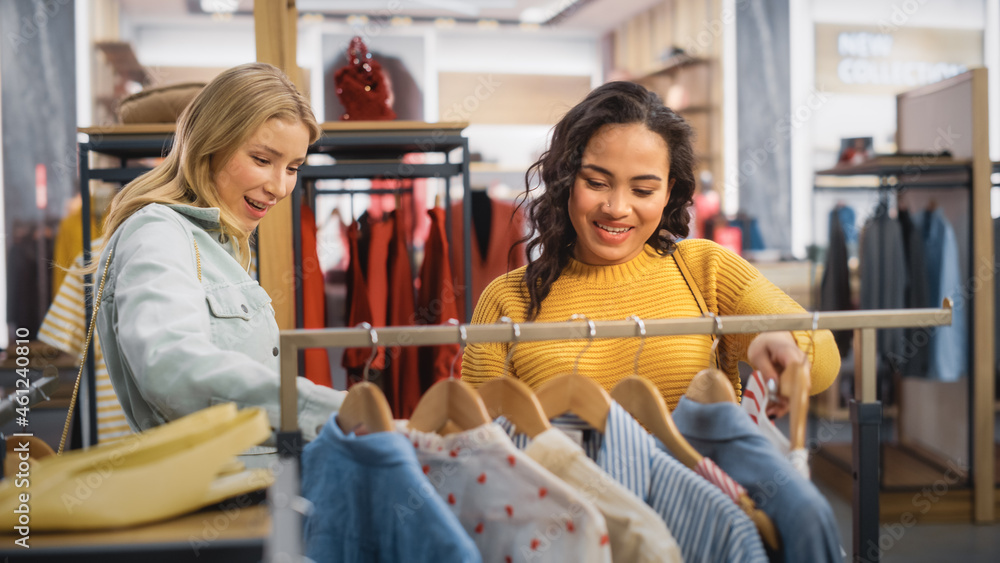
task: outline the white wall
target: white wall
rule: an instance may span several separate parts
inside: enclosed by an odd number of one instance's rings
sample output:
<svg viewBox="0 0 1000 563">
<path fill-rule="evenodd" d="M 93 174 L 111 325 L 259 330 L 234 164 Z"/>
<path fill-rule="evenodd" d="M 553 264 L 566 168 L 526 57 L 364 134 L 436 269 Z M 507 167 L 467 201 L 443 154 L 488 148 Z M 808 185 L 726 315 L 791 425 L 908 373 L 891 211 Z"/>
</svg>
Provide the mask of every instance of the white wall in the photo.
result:
<svg viewBox="0 0 1000 563">
<path fill-rule="evenodd" d="M 123 36 L 131 36 L 138 60 L 145 66 L 229 67 L 256 60 L 253 20 L 236 20 L 222 24 L 209 22 L 201 22 L 184 19 L 165 19 L 159 21 L 133 20 L 130 27 L 123 26 Z"/>
<path fill-rule="evenodd" d="M 602 77 L 602 62 L 598 38 L 563 34 L 536 32 L 500 32 L 484 37 L 482 33 L 456 32 L 438 34 L 435 64 L 438 72 L 462 72 L 591 76 L 591 86 L 600 85 Z M 509 173 L 510 180 L 505 187 L 514 193 L 523 189 L 523 173 L 531 163 L 535 161 L 544 149 L 551 126 L 482 124 L 470 126 L 467 130 L 471 150 L 483 154 L 485 160 L 496 163 L 497 167 Z"/>
</svg>

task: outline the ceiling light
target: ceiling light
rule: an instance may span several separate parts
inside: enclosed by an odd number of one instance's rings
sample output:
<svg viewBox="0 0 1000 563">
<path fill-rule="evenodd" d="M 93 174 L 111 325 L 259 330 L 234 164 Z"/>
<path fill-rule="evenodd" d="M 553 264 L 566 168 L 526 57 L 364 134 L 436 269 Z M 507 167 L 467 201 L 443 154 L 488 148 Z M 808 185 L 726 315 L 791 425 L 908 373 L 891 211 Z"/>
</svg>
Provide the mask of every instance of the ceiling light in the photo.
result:
<svg viewBox="0 0 1000 563">
<path fill-rule="evenodd" d="M 456 20 L 453 18 L 446 18 L 442 17 L 440 18 L 436 18 L 434 21 L 435 26 L 442 29 L 447 28 L 454 28 L 456 24 Z"/>
<path fill-rule="evenodd" d="M 403 27 L 412 25 L 413 21 L 411 17 L 405 16 L 396 16 L 391 18 L 390 22 L 392 26 L 399 27 Z"/>
<path fill-rule="evenodd" d="M 522 11 L 519 18 L 522 23 L 529 23 L 540 24 L 545 22 L 551 18 L 553 14 L 550 9 L 539 7 L 531 7 Z"/>
<path fill-rule="evenodd" d="M 522 23 L 529 23 L 544 24 L 548 23 L 557 16 L 564 13 L 573 8 L 581 1 L 579 0 L 555 0 L 544 5 L 529 7 L 522 11 L 519 18 Z"/>
<path fill-rule="evenodd" d="M 352 15 L 347 17 L 346 21 L 348 25 L 355 26 L 363 26 L 367 24 L 369 20 L 367 16 L 363 15 Z"/>
<path fill-rule="evenodd" d="M 499 22 L 494 19 L 481 19 L 477 22 L 477 26 L 481 29 L 497 29 L 499 26 Z"/>
<path fill-rule="evenodd" d="M 239 5 L 239 0 L 200 0 L 200 6 L 203 12 L 210 13 L 227 13 L 231 14 L 236 11 Z"/>
</svg>

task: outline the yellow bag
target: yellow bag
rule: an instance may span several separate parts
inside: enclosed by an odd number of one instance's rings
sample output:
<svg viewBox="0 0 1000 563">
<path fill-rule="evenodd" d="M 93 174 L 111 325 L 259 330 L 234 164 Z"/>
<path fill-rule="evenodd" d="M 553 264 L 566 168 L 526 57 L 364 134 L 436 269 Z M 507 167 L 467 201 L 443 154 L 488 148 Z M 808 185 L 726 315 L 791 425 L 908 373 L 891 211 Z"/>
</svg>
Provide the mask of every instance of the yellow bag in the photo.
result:
<svg viewBox="0 0 1000 563">
<path fill-rule="evenodd" d="M 35 531 L 60 530 L 89 530 L 142 524 L 169 518 L 195 510 L 232 496 L 266 487 L 274 481 L 270 470 L 260 469 L 232 474 L 234 456 L 270 437 L 271 430 L 265 412 L 257 407 L 238 411 L 232 403 L 211 407 L 118 442 L 41 459 L 31 464 L 26 477 L 20 478 L 14 473 L 0 483 L 0 525 L 9 531 L 23 525 Z"/>
</svg>

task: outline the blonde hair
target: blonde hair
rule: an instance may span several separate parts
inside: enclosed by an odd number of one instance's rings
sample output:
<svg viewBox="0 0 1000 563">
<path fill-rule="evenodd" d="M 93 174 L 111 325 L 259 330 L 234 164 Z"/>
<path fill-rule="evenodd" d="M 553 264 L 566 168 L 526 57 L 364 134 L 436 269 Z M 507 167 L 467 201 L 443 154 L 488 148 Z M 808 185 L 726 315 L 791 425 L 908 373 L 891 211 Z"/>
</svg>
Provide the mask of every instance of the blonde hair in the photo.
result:
<svg viewBox="0 0 1000 563">
<path fill-rule="evenodd" d="M 220 209 L 221 233 L 236 240 L 240 259 L 249 259 L 249 241 L 252 233 L 244 231 L 233 214 L 221 201 L 213 179 L 213 163 L 216 170 L 221 169 L 244 143 L 264 124 L 273 118 L 304 124 L 309 129 L 310 145 L 319 138 L 321 131 L 307 100 L 278 68 L 265 63 L 250 63 L 228 69 L 213 79 L 183 111 L 177 122 L 173 147 L 163 162 L 124 187 L 112 201 L 104 223 L 105 242 L 134 213 L 151 203 L 180 204 Z M 95 272 L 99 259 L 95 258 L 85 271 Z M 103 245 L 94 253 L 99 258 Z"/>
</svg>

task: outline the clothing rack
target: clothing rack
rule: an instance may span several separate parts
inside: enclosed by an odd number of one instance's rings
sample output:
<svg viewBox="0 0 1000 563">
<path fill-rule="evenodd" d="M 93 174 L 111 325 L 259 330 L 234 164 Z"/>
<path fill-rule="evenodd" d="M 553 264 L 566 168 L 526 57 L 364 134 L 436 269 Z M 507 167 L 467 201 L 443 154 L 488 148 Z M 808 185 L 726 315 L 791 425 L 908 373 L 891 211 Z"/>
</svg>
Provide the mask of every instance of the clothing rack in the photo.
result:
<svg viewBox="0 0 1000 563">
<path fill-rule="evenodd" d="M 756 333 L 770 331 L 855 330 L 856 366 L 855 398 L 851 402 L 853 466 L 853 560 L 878 561 L 878 554 L 873 560 L 866 548 L 879 543 L 879 488 L 881 403 L 876 399 L 876 329 L 951 325 L 951 301 L 946 299 L 941 308 L 859 311 L 645 320 L 645 337 L 685 335 L 715 335 Z M 521 323 L 517 335 L 513 324 L 388 327 L 375 329 L 378 346 L 421 346 L 472 343 L 639 337 L 636 323 L 630 320 L 616 321 L 593 321 L 593 333 L 588 323 L 573 321 L 554 323 Z M 298 350 L 314 347 L 373 347 L 371 330 L 363 328 L 338 328 L 334 329 L 282 331 L 280 336 L 281 378 L 281 425 L 278 435 L 278 451 L 281 456 L 297 458 L 302 446 L 301 434 L 297 426 L 297 396 Z"/>
<path fill-rule="evenodd" d="M 337 162 L 332 164 L 301 166 L 296 185 L 308 185 L 309 205 L 314 211 L 316 197 L 322 195 L 365 195 L 410 193 L 413 188 L 373 188 L 361 189 L 325 188 L 315 185 L 318 180 L 378 179 L 405 180 L 438 178 L 446 181 L 444 196 L 446 238 L 451 246 L 456 243 L 452 236 L 451 207 L 451 178 L 461 178 L 463 190 L 463 219 L 464 232 L 470 232 L 471 226 L 470 180 L 469 176 L 470 158 L 468 139 L 461 134 L 468 123 L 462 122 L 424 123 L 416 122 L 378 122 L 379 128 L 370 130 L 355 130 L 349 122 L 323 123 L 324 135 L 309 148 L 311 152 L 325 154 L 334 158 Z M 292 217 L 296 326 L 301 329 L 303 320 L 302 261 L 300 211 L 303 195 L 303 189 L 296 189 L 292 195 Z M 407 153 L 443 154 L 445 162 L 428 164 L 412 164 L 401 161 Z M 462 242 L 465 262 L 464 272 L 460 272 L 467 288 L 471 286 L 471 246 Z M 466 292 L 465 299 L 466 310 L 471 319 L 471 292 Z M 461 152 L 459 158 L 453 158 L 455 150 Z"/>
</svg>

